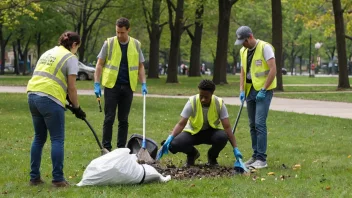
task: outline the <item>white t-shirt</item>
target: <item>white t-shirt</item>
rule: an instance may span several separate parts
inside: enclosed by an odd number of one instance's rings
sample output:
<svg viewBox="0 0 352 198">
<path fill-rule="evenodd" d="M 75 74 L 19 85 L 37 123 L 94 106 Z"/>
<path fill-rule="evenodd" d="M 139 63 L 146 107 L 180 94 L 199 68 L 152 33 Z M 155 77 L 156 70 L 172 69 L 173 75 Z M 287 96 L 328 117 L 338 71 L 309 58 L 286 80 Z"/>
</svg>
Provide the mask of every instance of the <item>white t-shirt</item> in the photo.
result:
<svg viewBox="0 0 352 198">
<path fill-rule="evenodd" d="M 189 100 L 185 105 L 183 109 L 183 110 L 180 115 L 184 118 L 188 119 L 192 114 L 193 113 L 192 106 Z M 210 128 L 210 126 L 207 118 L 208 112 L 209 107 L 202 107 L 203 117 L 203 125 L 201 129 L 201 130 L 205 130 L 209 128 Z M 220 117 L 221 121 L 222 120 L 229 117 L 227 109 L 224 103 L 223 102 L 219 117 Z"/>
<path fill-rule="evenodd" d="M 271 45 L 269 44 L 265 44 L 263 50 L 264 59 L 267 61 L 271 59 L 271 58 L 275 58 L 274 50 L 273 49 Z M 253 48 L 247 50 L 251 51 L 254 50 L 257 46 L 258 42 L 259 44 L 259 39 L 257 39 L 256 44 Z"/>
</svg>

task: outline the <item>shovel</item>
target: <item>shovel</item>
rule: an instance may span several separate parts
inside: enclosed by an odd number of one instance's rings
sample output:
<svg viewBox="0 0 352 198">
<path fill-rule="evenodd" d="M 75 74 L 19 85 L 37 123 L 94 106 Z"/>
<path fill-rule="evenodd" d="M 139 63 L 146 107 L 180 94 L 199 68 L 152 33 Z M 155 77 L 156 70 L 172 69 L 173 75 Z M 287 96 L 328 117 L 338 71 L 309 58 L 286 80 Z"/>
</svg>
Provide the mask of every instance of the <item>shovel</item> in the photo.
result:
<svg viewBox="0 0 352 198">
<path fill-rule="evenodd" d="M 249 171 L 246 167 L 241 158 L 238 161 L 237 159 L 234 165 L 234 168 L 237 173 L 241 173 L 241 174 L 246 172 L 250 172 Z M 238 113 L 234 126 L 232 130 L 233 134 L 234 134 L 240 117 L 243 107 L 244 103 L 244 101 L 242 101 L 239 112 Z"/>
<path fill-rule="evenodd" d="M 137 155 L 139 162 L 143 162 L 143 161 L 148 164 L 150 164 L 154 163 L 154 160 L 150 155 L 147 149 L 146 148 L 145 128 L 145 124 L 146 110 L 146 95 L 147 94 L 143 93 L 143 137 L 142 144 L 141 148 L 137 154 Z"/>
</svg>

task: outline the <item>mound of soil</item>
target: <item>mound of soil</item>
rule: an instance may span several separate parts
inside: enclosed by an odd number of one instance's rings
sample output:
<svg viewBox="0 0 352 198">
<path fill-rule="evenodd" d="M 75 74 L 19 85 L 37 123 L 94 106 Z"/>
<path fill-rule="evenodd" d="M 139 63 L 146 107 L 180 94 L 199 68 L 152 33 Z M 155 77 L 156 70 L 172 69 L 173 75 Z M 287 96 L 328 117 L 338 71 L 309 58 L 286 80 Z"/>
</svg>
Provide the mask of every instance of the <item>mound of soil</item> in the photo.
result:
<svg viewBox="0 0 352 198">
<path fill-rule="evenodd" d="M 209 166 L 205 164 L 201 164 L 189 167 L 176 167 L 175 165 L 171 164 L 166 165 L 166 167 L 163 167 L 159 164 L 152 164 L 152 165 L 157 171 L 163 175 L 171 175 L 172 179 L 180 180 L 187 179 L 194 179 L 210 177 L 231 177 L 236 174 L 240 174 L 239 173 L 235 171 L 233 167 L 215 166 Z"/>
</svg>

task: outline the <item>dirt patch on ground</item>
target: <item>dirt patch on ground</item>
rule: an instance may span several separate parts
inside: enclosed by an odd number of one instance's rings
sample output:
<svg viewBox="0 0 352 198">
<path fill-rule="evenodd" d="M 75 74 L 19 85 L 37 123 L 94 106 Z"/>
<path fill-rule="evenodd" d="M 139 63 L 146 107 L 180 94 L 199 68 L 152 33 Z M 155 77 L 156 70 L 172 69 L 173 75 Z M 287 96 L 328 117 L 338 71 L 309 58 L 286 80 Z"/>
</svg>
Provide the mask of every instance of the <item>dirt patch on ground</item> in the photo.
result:
<svg viewBox="0 0 352 198">
<path fill-rule="evenodd" d="M 239 174 L 239 172 L 235 171 L 233 167 L 215 166 L 209 166 L 205 164 L 198 164 L 194 166 L 186 167 L 176 167 L 176 166 L 172 164 L 168 164 L 164 167 L 159 164 L 152 164 L 153 167 L 160 173 L 165 176 L 166 175 L 171 175 L 172 178 L 177 180 L 190 179 L 206 178 L 213 177 L 231 177 L 237 174 Z"/>
</svg>

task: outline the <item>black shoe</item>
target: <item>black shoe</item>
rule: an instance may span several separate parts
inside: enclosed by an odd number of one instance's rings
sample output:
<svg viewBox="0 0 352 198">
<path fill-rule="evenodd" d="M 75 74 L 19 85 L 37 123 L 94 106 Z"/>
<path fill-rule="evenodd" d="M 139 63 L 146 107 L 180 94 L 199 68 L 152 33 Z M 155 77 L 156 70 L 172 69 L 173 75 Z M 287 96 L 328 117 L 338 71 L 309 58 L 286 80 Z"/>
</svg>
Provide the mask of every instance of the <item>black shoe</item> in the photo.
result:
<svg viewBox="0 0 352 198">
<path fill-rule="evenodd" d="M 35 186 L 39 185 L 44 184 L 44 181 L 40 178 L 36 178 L 38 179 L 31 179 L 29 183 L 30 186 Z"/>
<path fill-rule="evenodd" d="M 64 180 L 65 181 L 56 182 L 52 182 L 52 186 L 55 187 L 69 187 L 70 185 L 68 182 Z"/>
<path fill-rule="evenodd" d="M 194 150 L 196 151 L 196 154 L 192 155 L 187 155 L 186 167 L 193 166 L 195 165 L 195 161 L 200 157 L 200 154 L 198 150 Z"/>
<path fill-rule="evenodd" d="M 219 166 L 219 165 L 216 158 L 213 158 L 209 156 L 209 153 L 208 155 L 208 163 L 205 165 L 210 166 Z"/>
</svg>

